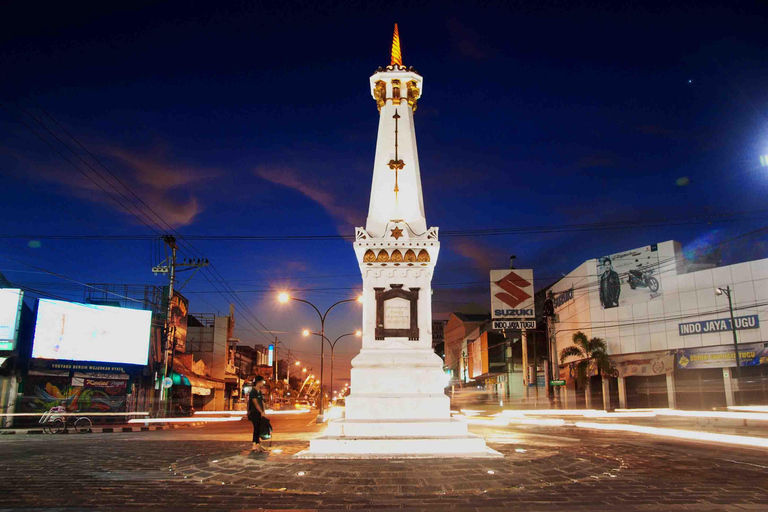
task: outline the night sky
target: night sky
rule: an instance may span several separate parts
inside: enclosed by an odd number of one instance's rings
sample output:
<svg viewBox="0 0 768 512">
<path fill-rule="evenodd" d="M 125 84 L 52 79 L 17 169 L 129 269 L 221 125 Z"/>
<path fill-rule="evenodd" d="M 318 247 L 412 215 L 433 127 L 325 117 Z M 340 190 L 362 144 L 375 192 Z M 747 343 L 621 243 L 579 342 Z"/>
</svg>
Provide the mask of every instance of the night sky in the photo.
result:
<svg viewBox="0 0 768 512">
<path fill-rule="evenodd" d="M 768 167 L 760 167 L 760 155 L 768 155 L 768 5 L 764 2 L 676 2 L 649 8 L 649 2 L 590 2 L 460 2 L 130 2 L 22 4 L 6 7 L 0 26 L 0 56 L 4 77 L 0 86 L 0 157 L 3 226 L 0 241 L 0 270 L 11 281 L 60 297 L 82 300 L 82 287 L 7 258 L 88 283 L 164 284 L 150 272 L 158 244 L 145 240 L 105 240 L 103 235 L 154 235 L 23 124 L 27 123 L 96 182 L 101 180 L 66 148 L 85 155 L 77 140 L 181 235 L 353 235 L 353 227 L 365 225 L 378 121 L 367 78 L 388 63 L 393 23 L 399 23 L 404 62 L 424 76 L 424 89 L 415 118 L 428 225 L 447 231 L 621 222 L 620 229 L 443 238 L 434 281 L 436 318 L 473 303 L 489 307 L 488 269 L 507 267 L 512 253 L 519 268 L 534 267 L 538 289 L 590 258 L 670 239 L 680 240 L 689 258 L 729 263 L 768 257 L 768 234 L 735 237 L 765 227 Z M 275 290 L 287 288 L 322 307 L 357 294 L 361 281 L 350 242 L 341 240 L 299 241 L 191 241 L 208 258 L 245 305 L 237 304 L 238 337 L 248 345 L 267 341 L 253 314 L 317 371 L 317 344 L 298 335 L 303 327 L 319 329 L 315 313 L 302 304 L 277 305 Z M 184 287 L 192 312 L 227 312 L 230 299 L 213 290 L 211 268 Z M 349 303 L 330 313 L 328 331 L 332 338 L 359 327 L 359 307 Z M 340 343 L 336 367 L 345 373 L 360 344 L 350 338 Z M 674 225 L 668 220 L 744 212 L 733 221 Z M 84 235 L 95 239 L 54 240 L 45 235 Z M 87 155 L 85 160 L 132 197 Z M 56 141 L 32 116 L 44 122 L 67 146 Z M 652 227 L 632 223 L 651 219 L 663 221 Z"/>
</svg>

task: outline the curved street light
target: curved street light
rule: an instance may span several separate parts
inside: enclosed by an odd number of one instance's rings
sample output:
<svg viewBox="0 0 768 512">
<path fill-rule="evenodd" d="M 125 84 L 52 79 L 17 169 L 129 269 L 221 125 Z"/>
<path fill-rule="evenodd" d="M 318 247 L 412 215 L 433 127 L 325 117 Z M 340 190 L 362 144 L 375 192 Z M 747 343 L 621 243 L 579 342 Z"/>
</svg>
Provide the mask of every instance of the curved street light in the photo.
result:
<svg viewBox="0 0 768 512">
<path fill-rule="evenodd" d="M 323 381 L 324 344 L 322 339 L 327 339 L 324 334 L 325 322 L 327 316 L 332 309 L 339 305 L 345 303 L 354 302 L 363 303 L 363 296 L 361 295 L 353 299 L 347 299 L 339 301 L 333 304 L 323 313 L 311 302 L 291 296 L 286 292 L 280 292 L 278 295 L 278 302 L 285 304 L 292 300 L 306 304 L 312 307 L 317 313 L 320 319 L 321 325 L 321 329 L 320 334 L 321 338 L 320 365 L 320 377 L 319 381 L 320 391 L 320 412 L 317 418 L 317 423 L 323 423 L 325 420 L 324 416 L 325 408 L 325 403 L 322 385 Z"/>
<path fill-rule="evenodd" d="M 330 387 L 332 395 L 334 392 L 334 354 L 335 346 L 339 340 L 347 336 L 351 336 L 362 337 L 362 330 L 357 330 L 353 332 L 343 334 L 337 338 L 332 343 L 324 334 L 312 332 L 311 333 L 308 329 L 303 330 L 303 335 L 306 336 L 313 335 L 320 336 L 327 341 L 331 348 L 331 385 Z"/>
</svg>

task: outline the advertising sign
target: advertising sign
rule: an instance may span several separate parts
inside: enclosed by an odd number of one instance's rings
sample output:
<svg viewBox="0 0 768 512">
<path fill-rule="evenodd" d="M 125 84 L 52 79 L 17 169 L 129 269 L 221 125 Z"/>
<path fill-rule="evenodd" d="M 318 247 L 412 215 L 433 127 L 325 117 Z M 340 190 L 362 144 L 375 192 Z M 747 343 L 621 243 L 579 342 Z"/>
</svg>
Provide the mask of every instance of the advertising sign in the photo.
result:
<svg viewBox="0 0 768 512">
<path fill-rule="evenodd" d="M 679 332 L 680 336 L 696 334 L 703 334 L 717 332 L 732 331 L 731 318 L 725 318 L 719 319 L 703 321 L 689 322 L 679 324 Z M 737 330 L 750 329 L 759 328 L 759 319 L 758 315 L 750 315 L 734 318 Z"/>
<path fill-rule="evenodd" d="M 611 360 L 614 364 L 619 377 L 642 376 L 650 376 L 671 373 L 674 369 L 674 365 L 675 355 L 674 351 L 663 351 L 659 352 L 639 355 L 617 356 L 611 356 Z"/>
<path fill-rule="evenodd" d="M 491 287 L 491 301 L 492 319 L 497 320 L 535 320 L 533 269 L 508 269 L 506 270 L 490 270 Z"/>
<path fill-rule="evenodd" d="M 46 299 L 39 299 L 32 353 L 33 358 L 76 361 L 85 361 L 147 365 L 151 320 L 151 311 L 87 304 L 83 304 Z"/>
<path fill-rule="evenodd" d="M 268 348 L 268 366 L 273 366 L 274 358 L 274 345 L 270 344 Z"/>
<path fill-rule="evenodd" d="M 174 291 L 173 297 L 171 301 L 171 307 L 169 325 L 171 332 L 175 336 L 176 348 L 178 352 L 185 352 L 186 348 L 186 344 L 188 321 L 188 300 L 178 292 Z M 164 293 L 163 306 L 163 312 L 168 311 L 168 286 L 163 288 Z"/>
<path fill-rule="evenodd" d="M 470 378 L 475 378 L 489 372 L 488 347 L 488 333 L 482 333 L 481 337 L 471 342 L 470 353 L 470 359 L 469 363 L 470 369 Z"/>
<path fill-rule="evenodd" d="M 656 244 L 624 252 L 601 257 L 597 259 L 598 286 L 600 302 L 604 309 L 614 308 L 619 306 L 649 301 L 661 295 L 658 275 L 660 271 L 660 263 Z"/>
<path fill-rule="evenodd" d="M 574 289 L 572 286 L 571 288 L 562 292 L 554 294 L 553 301 L 553 306 L 556 310 L 570 301 L 574 299 Z"/>
<path fill-rule="evenodd" d="M 523 321 L 517 320 L 493 320 L 493 330 L 521 330 L 534 329 L 536 328 L 536 324 L 535 320 L 527 320 Z"/>
<path fill-rule="evenodd" d="M 686 369 L 719 368 L 735 367 L 735 350 L 733 346 L 724 345 L 718 346 L 677 349 L 677 368 Z M 768 363 L 768 343 L 754 343 L 752 344 L 739 344 L 739 350 L 740 366 L 754 366 Z"/>
<path fill-rule="evenodd" d="M 6 350 L 10 351 L 15 349 L 23 297 L 23 291 L 19 289 L 5 288 L 0 289 L 0 351 Z"/>
</svg>

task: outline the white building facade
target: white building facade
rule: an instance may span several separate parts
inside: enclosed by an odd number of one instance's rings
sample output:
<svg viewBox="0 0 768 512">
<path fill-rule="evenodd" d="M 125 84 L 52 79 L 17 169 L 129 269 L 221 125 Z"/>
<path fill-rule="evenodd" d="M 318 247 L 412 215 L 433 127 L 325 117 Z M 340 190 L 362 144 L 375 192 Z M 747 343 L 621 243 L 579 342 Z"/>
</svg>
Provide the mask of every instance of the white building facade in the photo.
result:
<svg viewBox="0 0 768 512">
<path fill-rule="evenodd" d="M 596 369 L 591 368 L 589 386 L 578 386 L 572 364 L 576 359 L 560 361 L 560 376 L 567 381 L 563 396 L 569 407 L 662 407 L 703 408 L 768 403 L 768 259 L 688 272 L 679 242 L 668 241 L 586 261 L 552 287 L 556 318 L 555 328 L 557 353 L 571 345 L 573 334 L 579 331 L 604 340 L 616 369 L 613 375 L 594 376 Z M 736 361 L 728 293 L 731 297 L 740 357 L 741 382 L 735 380 Z"/>
</svg>

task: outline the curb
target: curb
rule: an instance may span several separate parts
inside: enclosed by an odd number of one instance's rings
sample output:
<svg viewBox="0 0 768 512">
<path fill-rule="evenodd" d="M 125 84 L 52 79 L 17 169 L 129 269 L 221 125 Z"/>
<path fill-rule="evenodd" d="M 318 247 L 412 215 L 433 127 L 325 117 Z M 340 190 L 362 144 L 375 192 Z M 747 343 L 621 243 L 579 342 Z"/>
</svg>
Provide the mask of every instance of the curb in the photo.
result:
<svg viewBox="0 0 768 512">
<path fill-rule="evenodd" d="M 93 427 L 89 433 L 122 433 L 141 432 L 174 429 L 188 427 L 195 427 L 205 425 L 206 421 L 193 423 L 153 426 L 118 427 Z M 9 429 L 7 430 L 0 430 L 0 435 L 44 435 L 43 429 Z M 76 432 L 67 432 L 71 434 Z"/>
</svg>

